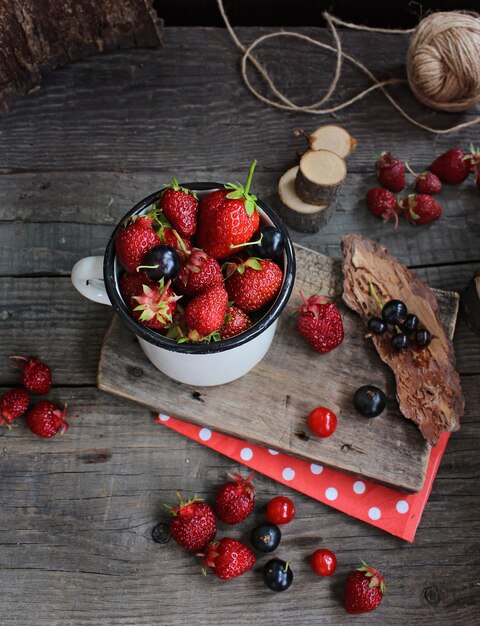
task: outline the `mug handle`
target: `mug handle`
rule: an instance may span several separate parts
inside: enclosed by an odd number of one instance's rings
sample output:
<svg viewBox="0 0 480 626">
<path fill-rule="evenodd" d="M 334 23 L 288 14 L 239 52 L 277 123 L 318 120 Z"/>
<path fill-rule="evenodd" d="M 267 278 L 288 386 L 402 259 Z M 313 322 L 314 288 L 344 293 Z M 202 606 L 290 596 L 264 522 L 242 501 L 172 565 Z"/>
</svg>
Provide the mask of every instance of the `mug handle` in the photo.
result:
<svg viewBox="0 0 480 626">
<path fill-rule="evenodd" d="M 103 256 L 91 256 L 82 259 L 77 262 L 72 269 L 71 275 L 71 279 L 74 286 L 83 296 L 95 302 L 111 306 L 110 300 L 105 289 L 103 277 L 103 264 L 104 260 Z"/>
</svg>

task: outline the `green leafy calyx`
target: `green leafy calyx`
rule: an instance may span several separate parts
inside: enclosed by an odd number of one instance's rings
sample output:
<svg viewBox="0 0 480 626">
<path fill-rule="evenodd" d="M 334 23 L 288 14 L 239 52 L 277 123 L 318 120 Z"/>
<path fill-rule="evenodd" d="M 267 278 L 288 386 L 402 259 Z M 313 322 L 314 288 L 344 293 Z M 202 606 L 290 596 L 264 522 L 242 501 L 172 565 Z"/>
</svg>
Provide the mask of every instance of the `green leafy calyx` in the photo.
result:
<svg viewBox="0 0 480 626">
<path fill-rule="evenodd" d="M 248 218 L 252 215 L 257 208 L 257 203 L 256 205 L 257 198 L 254 194 L 250 194 L 249 191 L 255 167 L 258 161 L 254 160 L 251 165 L 247 179 L 247 180 L 244 186 L 240 183 L 238 181 L 234 183 L 227 183 L 224 188 L 231 190 L 226 197 L 230 199 L 243 199 Z"/>
</svg>

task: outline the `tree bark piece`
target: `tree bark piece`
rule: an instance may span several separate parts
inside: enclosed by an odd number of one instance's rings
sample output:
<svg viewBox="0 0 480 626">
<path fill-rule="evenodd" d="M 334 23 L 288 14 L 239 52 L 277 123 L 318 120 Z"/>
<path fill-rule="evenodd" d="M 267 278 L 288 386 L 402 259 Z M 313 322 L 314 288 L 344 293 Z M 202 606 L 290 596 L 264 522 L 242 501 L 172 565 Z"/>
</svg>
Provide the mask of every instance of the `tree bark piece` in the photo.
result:
<svg viewBox="0 0 480 626">
<path fill-rule="evenodd" d="M 328 222 L 334 211 L 334 204 L 327 205 L 309 204 L 300 199 L 297 194 L 295 188 L 295 182 L 299 168 L 297 166 L 290 169 L 281 177 L 278 187 L 278 193 L 282 204 L 279 210 L 282 218 L 288 225 L 301 232 L 316 232 Z"/>
<path fill-rule="evenodd" d="M 35 89 L 40 81 L 40 72 L 48 71 L 90 54 L 122 48 L 141 47 L 160 47 L 161 35 L 157 17 L 150 0 L 45 0 L 10 0 L 2 3 L 0 14 L 0 102 L 6 110 L 12 97 Z"/>
<path fill-rule="evenodd" d="M 342 237 L 344 286 L 343 298 L 347 305 L 358 313 L 365 322 L 371 317 L 380 313 L 380 307 L 370 293 L 370 282 L 381 301 L 386 302 L 392 299 L 399 299 L 405 302 L 409 311 L 418 315 L 422 327 L 427 328 L 434 337 L 429 347 L 419 352 L 411 348 L 402 353 L 394 353 L 390 346 L 390 334 L 371 337 L 380 357 L 393 370 L 396 381 L 396 395 L 402 414 L 417 424 L 426 440 L 436 445 L 441 432 L 458 430 L 464 405 L 459 376 L 455 369 L 453 348 L 438 317 L 438 305 L 436 297 L 432 290 L 417 278 L 415 274 L 390 255 L 385 247 L 357 234 L 349 234 Z"/>
<path fill-rule="evenodd" d="M 357 143 L 356 139 L 349 134 L 343 127 L 337 125 L 329 124 L 318 128 L 309 135 L 308 139 L 310 149 L 315 151 L 322 150 L 328 150 L 335 153 L 340 157 L 344 159 L 348 158 L 352 152 L 356 149 Z"/>
<path fill-rule="evenodd" d="M 324 149 L 316 151 L 310 150 L 303 154 L 300 161 L 295 181 L 295 191 L 299 198 L 306 203 L 311 204 L 315 204 L 323 206 L 331 204 L 335 199 L 342 183 L 346 176 L 347 170 L 345 161 L 335 153 Z"/>
</svg>

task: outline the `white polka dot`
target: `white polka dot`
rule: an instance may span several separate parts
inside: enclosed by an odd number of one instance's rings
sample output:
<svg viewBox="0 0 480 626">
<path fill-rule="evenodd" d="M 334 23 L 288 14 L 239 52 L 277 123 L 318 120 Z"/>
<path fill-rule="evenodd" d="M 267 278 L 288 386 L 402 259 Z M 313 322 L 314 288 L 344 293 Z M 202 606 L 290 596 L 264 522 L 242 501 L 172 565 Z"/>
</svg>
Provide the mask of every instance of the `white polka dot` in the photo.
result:
<svg viewBox="0 0 480 626">
<path fill-rule="evenodd" d="M 163 414 L 159 414 L 159 417 L 160 421 L 165 422 L 169 420 L 170 418 L 170 416 Z"/>
<path fill-rule="evenodd" d="M 396 505 L 396 509 L 399 513 L 403 514 L 407 513 L 409 509 L 409 505 L 407 501 L 403 500 L 399 500 Z"/>
<path fill-rule="evenodd" d="M 360 481 L 356 481 L 353 485 L 353 490 L 356 494 L 360 495 L 364 493 L 366 489 L 366 486 L 364 482 Z"/>
<path fill-rule="evenodd" d="M 240 453 L 240 456 L 242 460 L 247 461 L 251 460 L 253 456 L 253 451 L 249 448 L 243 448 Z"/>
<path fill-rule="evenodd" d="M 268 452 L 272 455 L 277 455 L 280 453 L 277 451 L 272 449 L 268 449 Z"/>
<path fill-rule="evenodd" d="M 295 471 L 292 468 L 288 467 L 286 468 L 284 468 L 282 472 L 282 476 L 284 479 L 285 480 L 289 481 L 294 479 L 295 475 Z"/>
<path fill-rule="evenodd" d="M 338 492 L 336 488 L 332 487 L 328 487 L 325 492 L 325 496 L 327 500 L 332 501 L 336 500 L 338 496 Z"/>
<path fill-rule="evenodd" d="M 368 517 L 374 521 L 378 520 L 381 516 L 381 512 L 379 508 L 377 507 L 371 507 L 368 512 Z"/>
<path fill-rule="evenodd" d="M 212 433 L 210 429 L 206 428 L 202 428 L 199 433 L 199 438 L 203 441 L 207 441 L 212 437 Z"/>
<path fill-rule="evenodd" d="M 322 473 L 323 471 L 323 466 L 316 464 L 312 463 L 310 466 L 310 470 L 312 474 L 318 475 Z"/>
</svg>

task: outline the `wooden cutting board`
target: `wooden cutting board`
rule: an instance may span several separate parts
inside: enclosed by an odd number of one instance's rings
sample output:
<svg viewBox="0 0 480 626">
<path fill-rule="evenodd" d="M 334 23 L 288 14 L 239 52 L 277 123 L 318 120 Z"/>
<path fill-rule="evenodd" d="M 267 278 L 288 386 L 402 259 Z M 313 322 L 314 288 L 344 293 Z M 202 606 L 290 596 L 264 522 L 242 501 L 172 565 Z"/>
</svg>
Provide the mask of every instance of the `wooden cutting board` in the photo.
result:
<svg viewBox="0 0 480 626">
<path fill-rule="evenodd" d="M 337 349 L 326 355 L 317 354 L 297 336 L 294 312 L 300 302 L 299 289 L 307 296 L 317 293 L 332 297 L 340 296 L 342 278 L 340 262 L 300 246 L 295 246 L 297 269 L 295 285 L 290 301 L 280 317 L 272 345 L 264 360 L 240 380 L 214 387 L 194 387 L 175 382 L 160 372 L 148 361 L 131 332 L 115 317 L 105 337 L 99 364 L 97 382 L 100 389 L 145 405 L 156 411 L 165 413 L 281 451 L 302 457 L 409 491 L 417 491 L 422 488 L 431 448 L 413 424 L 400 414 L 395 396 L 394 376 L 380 359 L 370 341 L 365 338 L 365 329 L 359 317 L 337 300 L 344 319 L 345 339 Z M 372 420 L 357 415 L 352 406 L 352 397 L 355 390 L 363 384 L 374 384 L 386 391 L 388 399 L 387 408 L 382 415 Z M 328 439 L 317 439 L 306 427 L 306 416 L 317 405 L 325 405 L 334 410 L 339 419 L 336 432 Z M 441 315 L 449 336 L 453 336 L 458 306 L 458 293 L 437 291 Z"/>
</svg>

